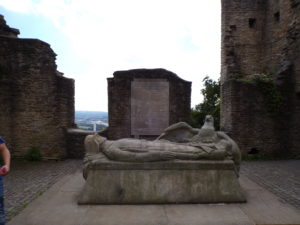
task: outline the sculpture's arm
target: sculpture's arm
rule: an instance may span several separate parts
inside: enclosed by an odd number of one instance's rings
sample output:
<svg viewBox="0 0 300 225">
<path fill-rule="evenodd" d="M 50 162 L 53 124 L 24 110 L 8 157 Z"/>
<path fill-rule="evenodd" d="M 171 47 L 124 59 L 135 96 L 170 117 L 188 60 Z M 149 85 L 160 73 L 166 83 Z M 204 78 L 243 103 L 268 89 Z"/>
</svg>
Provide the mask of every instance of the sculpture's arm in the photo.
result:
<svg viewBox="0 0 300 225">
<path fill-rule="evenodd" d="M 165 129 L 164 131 L 156 140 L 164 139 L 177 142 L 188 142 L 190 141 L 189 137 L 196 135 L 198 133 L 199 129 L 196 129 L 184 122 L 180 122 L 175 124 L 174 124 Z"/>
<path fill-rule="evenodd" d="M 172 152 L 167 151 L 163 151 L 143 152 L 134 152 L 121 150 L 120 148 L 111 146 L 110 148 L 103 151 L 108 158 L 112 160 L 120 161 L 135 162 L 146 162 L 157 161 L 170 160 L 175 158 L 176 154 Z"/>
<path fill-rule="evenodd" d="M 198 132 L 198 129 L 195 129 L 188 124 L 184 122 L 179 122 L 177 123 L 176 123 L 170 126 L 163 131 L 166 132 L 167 132 L 178 129 L 182 129 L 182 128 L 186 129 L 195 134 L 199 133 Z"/>
</svg>

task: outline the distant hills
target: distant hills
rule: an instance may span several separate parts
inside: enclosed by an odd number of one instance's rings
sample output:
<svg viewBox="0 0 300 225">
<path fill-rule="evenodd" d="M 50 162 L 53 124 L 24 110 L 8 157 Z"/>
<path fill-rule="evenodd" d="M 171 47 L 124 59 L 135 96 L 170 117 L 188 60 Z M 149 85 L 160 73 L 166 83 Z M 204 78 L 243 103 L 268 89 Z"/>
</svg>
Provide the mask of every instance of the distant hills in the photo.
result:
<svg viewBox="0 0 300 225">
<path fill-rule="evenodd" d="M 93 130 L 95 126 L 97 132 L 98 131 L 105 129 L 108 125 L 108 114 L 107 112 L 95 111 L 75 111 L 75 123 L 77 124 L 78 128 L 86 130 Z"/>
</svg>

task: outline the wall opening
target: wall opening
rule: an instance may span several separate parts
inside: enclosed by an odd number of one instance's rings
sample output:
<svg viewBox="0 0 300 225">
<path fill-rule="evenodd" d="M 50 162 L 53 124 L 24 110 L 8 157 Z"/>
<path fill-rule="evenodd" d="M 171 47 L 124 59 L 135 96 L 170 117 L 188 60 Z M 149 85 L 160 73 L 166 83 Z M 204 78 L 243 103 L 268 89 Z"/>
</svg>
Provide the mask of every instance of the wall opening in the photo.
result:
<svg viewBox="0 0 300 225">
<path fill-rule="evenodd" d="M 275 22 L 279 22 L 280 20 L 280 12 L 279 11 L 275 13 L 274 14 L 274 20 Z"/>
<path fill-rule="evenodd" d="M 256 19 L 254 18 L 249 18 L 248 24 L 249 26 L 249 28 L 255 28 L 256 26 Z"/>
<path fill-rule="evenodd" d="M 256 148 L 251 148 L 249 152 L 248 153 L 248 154 L 253 155 L 255 155 L 259 153 L 259 150 Z"/>
</svg>

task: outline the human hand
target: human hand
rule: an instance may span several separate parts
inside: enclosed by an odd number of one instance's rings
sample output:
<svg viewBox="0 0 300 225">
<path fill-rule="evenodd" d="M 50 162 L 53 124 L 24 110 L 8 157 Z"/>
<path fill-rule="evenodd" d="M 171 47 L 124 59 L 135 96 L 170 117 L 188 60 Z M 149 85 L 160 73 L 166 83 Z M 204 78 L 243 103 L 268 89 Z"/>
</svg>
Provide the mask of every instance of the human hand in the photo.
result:
<svg viewBox="0 0 300 225">
<path fill-rule="evenodd" d="M 5 165 L 1 167 L 0 170 L 0 176 L 4 176 L 8 173 L 10 169 L 9 166 Z"/>
</svg>

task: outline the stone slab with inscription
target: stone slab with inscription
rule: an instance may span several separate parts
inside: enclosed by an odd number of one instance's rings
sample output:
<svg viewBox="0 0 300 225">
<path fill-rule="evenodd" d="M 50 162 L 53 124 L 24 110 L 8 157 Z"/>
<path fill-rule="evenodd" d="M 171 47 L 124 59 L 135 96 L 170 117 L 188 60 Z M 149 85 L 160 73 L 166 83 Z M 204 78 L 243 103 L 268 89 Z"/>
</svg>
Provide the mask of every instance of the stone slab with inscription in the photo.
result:
<svg viewBox="0 0 300 225">
<path fill-rule="evenodd" d="M 134 79 L 131 83 L 131 135 L 135 136 L 146 135 L 157 135 L 161 134 L 164 129 L 169 126 L 169 82 L 165 79 Z"/>
</svg>

